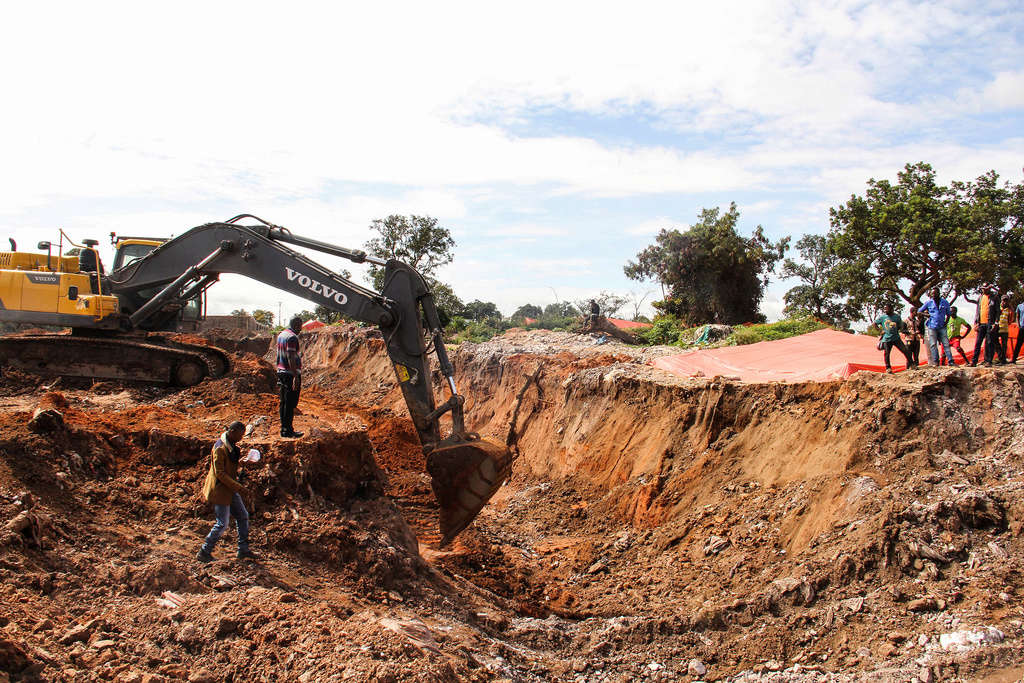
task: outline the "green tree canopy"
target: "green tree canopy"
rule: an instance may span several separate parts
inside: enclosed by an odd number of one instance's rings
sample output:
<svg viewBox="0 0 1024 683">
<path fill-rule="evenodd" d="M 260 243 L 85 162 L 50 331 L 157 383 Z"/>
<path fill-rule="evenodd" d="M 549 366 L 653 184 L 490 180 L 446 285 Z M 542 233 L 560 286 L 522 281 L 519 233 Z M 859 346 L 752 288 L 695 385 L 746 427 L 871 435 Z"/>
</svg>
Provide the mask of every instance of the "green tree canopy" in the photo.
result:
<svg viewBox="0 0 1024 683">
<path fill-rule="evenodd" d="M 556 302 L 546 305 L 542 313 L 542 317 L 547 318 L 564 318 L 576 316 L 580 314 L 579 310 L 570 302 Z"/>
<path fill-rule="evenodd" d="M 733 202 L 724 214 L 717 208 L 701 210 L 698 222 L 684 232 L 674 229 L 661 231 L 656 238 L 656 242 L 638 254 L 636 260 L 628 262 L 624 268 L 626 276 L 637 281 L 652 280 L 660 283 L 667 296 L 651 305 L 662 312 L 675 315 L 689 325 L 710 322 L 733 324 L 764 321 L 764 316 L 758 311 L 770 273 L 788 248 L 789 237 L 773 243 L 765 235 L 762 227 L 758 225 L 750 237 L 744 237 L 735 230 L 740 214 Z"/>
<path fill-rule="evenodd" d="M 440 226 L 436 218 L 416 215 L 390 215 L 384 219 L 373 220 L 369 228 L 378 234 L 365 243 L 365 249 L 370 255 L 383 259 L 396 259 L 413 267 L 425 277 L 433 275 L 438 268 L 452 262 L 455 243 L 448 229 Z M 368 274 L 368 279 L 378 291 L 383 287 L 384 268 L 372 265 Z"/>
<path fill-rule="evenodd" d="M 449 285 L 433 278 L 427 277 L 426 279 L 434 298 L 435 304 L 441 317 L 443 323 L 455 317 L 464 315 L 465 306 L 461 300 Z"/>
<path fill-rule="evenodd" d="M 984 282 L 995 282 L 1004 291 L 1018 286 L 1024 271 L 1024 247 L 1021 243 L 1024 186 L 999 185 L 998 176 L 993 170 L 972 181 L 955 181 L 948 187 L 937 184 L 934 169 L 926 163 L 907 164 L 894 184 L 887 180 L 870 179 L 864 196 L 854 195 L 844 204 L 830 209 L 829 249 L 837 258 L 828 283 L 831 290 L 847 294 L 849 303 L 863 311 L 877 307 L 883 299 L 898 300 L 917 305 L 932 287 L 939 287 L 943 294 L 955 298 L 975 290 Z"/>
<path fill-rule="evenodd" d="M 501 313 L 494 302 L 483 302 L 479 300 L 475 300 L 464 305 L 464 313 L 467 318 L 478 321 L 490 319 L 501 319 Z"/>
<path fill-rule="evenodd" d="M 337 323 L 342 321 L 346 318 L 340 312 L 323 305 L 318 304 L 314 310 L 315 318 L 327 324 Z"/>
<path fill-rule="evenodd" d="M 524 304 L 517 309 L 511 316 L 514 319 L 521 319 L 526 318 L 539 319 L 543 313 L 543 310 L 538 306 L 531 304 Z"/>
<path fill-rule="evenodd" d="M 846 302 L 831 286 L 829 276 L 834 271 L 838 258 L 829 250 L 826 238 L 820 235 L 806 235 L 797 241 L 795 245 L 804 261 L 798 262 L 788 258 L 784 261 L 780 275 L 785 278 L 796 278 L 801 282 L 786 292 L 784 296 L 785 307 L 784 314 L 788 317 L 811 315 L 818 319 L 840 327 L 845 327 L 850 321 L 859 317 L 857 309 Z"/>
<path fill-rule="evenodd" d="M 599 294 L 592 297 L 576 300 L 575 305 L 579 311 L 589 312 L 589 302 L 592 300 L 596 302 L 600 308 L 601 314 L 607 317 L 613 317 L 625 304 L 629 302 L 629 298 L 603 289 Z"/>
<path fill-rule="evenodd" d="M 252 312 L 252 316 L 256 321 L 258 323 L 269 326 L 273 326 L 275 317 L 272 311 L 261 309 L 257 309 Z"/>
</svg>

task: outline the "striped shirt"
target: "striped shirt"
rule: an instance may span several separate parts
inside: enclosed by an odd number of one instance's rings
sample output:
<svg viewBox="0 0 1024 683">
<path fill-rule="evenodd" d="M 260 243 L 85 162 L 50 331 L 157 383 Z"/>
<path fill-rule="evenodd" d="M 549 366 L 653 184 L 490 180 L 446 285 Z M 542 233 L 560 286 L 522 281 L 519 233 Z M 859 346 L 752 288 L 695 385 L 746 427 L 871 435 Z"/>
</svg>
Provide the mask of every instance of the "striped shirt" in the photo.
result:
<svg viewBox="0 0 1024 683">
<path fill-rule="evenodd" d="M 292 351 L 298 356 L 296 360 L 297 364 L 296 369 L 301 370 L 301 357 L 299 354 L 299 343 L 298 336 L 290 329 L 286 328 L 277 336 L 277 372 L 291 372 L 289 365 L 289 352 Z"/>
</svg>

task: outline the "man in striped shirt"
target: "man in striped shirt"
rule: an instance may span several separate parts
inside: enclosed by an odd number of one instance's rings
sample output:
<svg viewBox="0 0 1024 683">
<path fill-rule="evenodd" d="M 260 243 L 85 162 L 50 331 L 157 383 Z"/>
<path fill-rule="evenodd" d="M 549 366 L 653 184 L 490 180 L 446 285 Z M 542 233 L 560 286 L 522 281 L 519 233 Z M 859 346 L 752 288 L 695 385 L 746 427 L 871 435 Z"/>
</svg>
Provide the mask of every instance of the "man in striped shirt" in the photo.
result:
<svg viewBox="0 0 1024 683">
<path fill-rule="evenodd" d="M 294 430 L 293 425 L 294 413 L 299 399 L 301 384 L 301 360 L 298 335 L 302 328 L 302 319 L 296 316 L 291 319 L 288 326 L 277 336 L 277 374 L 280 392 L 279 414 L 281 425 L 281 437 L 298 438 L 303 434 Z"/>
</svg>

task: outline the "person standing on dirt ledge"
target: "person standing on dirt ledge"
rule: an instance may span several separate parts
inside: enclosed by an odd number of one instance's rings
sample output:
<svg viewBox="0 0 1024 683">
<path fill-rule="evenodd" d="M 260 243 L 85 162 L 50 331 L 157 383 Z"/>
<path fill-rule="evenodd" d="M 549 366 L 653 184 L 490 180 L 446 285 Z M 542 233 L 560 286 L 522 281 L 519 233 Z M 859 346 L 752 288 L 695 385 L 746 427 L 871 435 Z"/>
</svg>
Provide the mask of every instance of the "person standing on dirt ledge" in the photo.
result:
<svg viewBox="0 0 1024 683">
<path fill-rule="evenodd" d="M 950 305 L 946 299 L 942 298 L 938 287 L 933 287 L 929 293 L 931 298 L 920 308 L 920 315 L 927 316 L 926 327 L 926 338 L 928 346 L 929 364 L 937 367 L 940 363 L 940 345 L 946 357 L 951 359 L 953 355 L 947 333 L 947 325 L 950 314 Z"/>
<path fill-rule="evenodd" d="M 244 486 L 238 481 L 238 472 L 241 453 L 238 444 L 245 435 L 245 425 L 237 421 L 230 423 L 227 429 L 216 441 L 212 449 L 210 467 L 204 483 L 203 492 L 204 498 L 213 505 L 216 522 L 206 538 L 196 557 L 201 562 L 208 563 L 214 559 L 212 553 L 215 546 L 234 517 L 238 534 L 237 558 L 258 559 L 248 546 L 249 516 L 241 494 L 248 493 Z"/>
<path fill-rule="evenodd" d="M 900 337 L 900 332 L 905 328 L 905 324 L 901 317 L 894 313 L 894 306 L 890 303 L 886 303 L 884 309 L 885 315 L 877 319 L 874 323 L 882 329 L 881 348 L 884 352 L 885 373 L 893 374 L 890 359 L 892 347 L 898 348 L 904 355 L 908 369 L 913 369 L 915 366 L 912 361 L 910 353 Z"/>
<path fill-rule="evenodd" d="M 981 290 L 981 295 L 978 301 L 975 319 L 976 339 L 974 351 L 972 357 L 971 366 L 975 367 L 981 359 L 983 346 L 985 365 L 990 366 L 994 353 L 994 346 L 998 337 L 997 323 L 998 319 L 998 302 L 994 286 L 985 284 Z"/>
<path fill-rule="evenodd" d="M 301 359 L 298 336 L 302 327 L 303 320 L 297 316 L 290 319 L 289 326 L 277 336 L 277 374 L 280 392 L 279 417 L 280 415 L 281 437 L 298 438 L 303 434 L 294 430 L 293 425 L 294 413 L 299 399 L 301 384 Z"/>
</svg>

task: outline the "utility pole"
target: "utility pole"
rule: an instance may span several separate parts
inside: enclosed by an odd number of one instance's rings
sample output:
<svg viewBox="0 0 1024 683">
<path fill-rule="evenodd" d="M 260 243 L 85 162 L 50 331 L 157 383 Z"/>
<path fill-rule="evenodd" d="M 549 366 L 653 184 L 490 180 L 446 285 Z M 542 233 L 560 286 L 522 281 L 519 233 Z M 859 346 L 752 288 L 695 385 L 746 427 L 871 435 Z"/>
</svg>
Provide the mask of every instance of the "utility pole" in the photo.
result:
<svg viewBox="0 0 1024 683">
<path fill-rule="evenodd" d="M 278 321 L 278 326 L 283 326 L 282 319 L 282 302 L 280 301 L 278 302 L 279 306 Z"/>
</svg>

